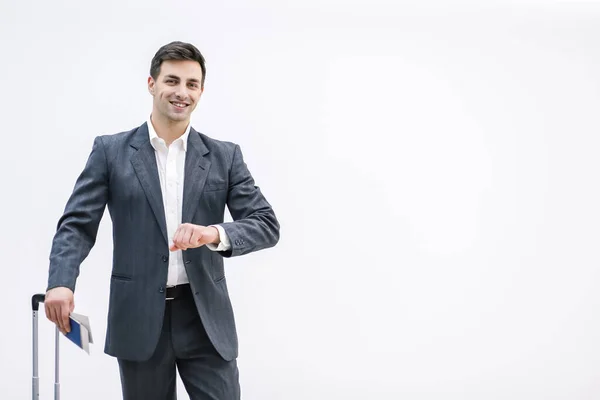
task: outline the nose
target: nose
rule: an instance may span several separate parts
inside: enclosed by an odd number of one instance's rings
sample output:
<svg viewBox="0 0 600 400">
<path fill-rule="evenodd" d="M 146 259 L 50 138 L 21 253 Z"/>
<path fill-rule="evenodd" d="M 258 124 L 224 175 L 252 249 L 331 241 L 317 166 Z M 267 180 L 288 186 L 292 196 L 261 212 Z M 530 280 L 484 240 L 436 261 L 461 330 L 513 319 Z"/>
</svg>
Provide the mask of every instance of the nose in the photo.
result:
<svg viewBox="0 0 600 400">
<path fill-rule="evenodd" d="M 181 84 L 177 86 L 175 94 L 178 100 L 182 100 L 187 98 L 188 96 L 188 91 L 185 85 L 186 84 Z"/>
</svg>

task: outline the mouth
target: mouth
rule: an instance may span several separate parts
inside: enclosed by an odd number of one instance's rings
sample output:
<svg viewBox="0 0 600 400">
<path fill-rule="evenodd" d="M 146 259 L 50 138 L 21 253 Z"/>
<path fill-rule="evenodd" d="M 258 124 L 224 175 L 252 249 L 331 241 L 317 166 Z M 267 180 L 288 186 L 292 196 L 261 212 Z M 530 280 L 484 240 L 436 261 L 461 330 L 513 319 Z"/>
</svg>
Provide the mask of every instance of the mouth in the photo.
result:
<svg viewBox="0 0 600 400">
<path fill-rule="evenodd" d="M 189 104 L 184 103 L 180 102 L 176 102 L 172 101 L 170 103 L 177 109 L 183 110 L 189 106 Z"/>
</svg>

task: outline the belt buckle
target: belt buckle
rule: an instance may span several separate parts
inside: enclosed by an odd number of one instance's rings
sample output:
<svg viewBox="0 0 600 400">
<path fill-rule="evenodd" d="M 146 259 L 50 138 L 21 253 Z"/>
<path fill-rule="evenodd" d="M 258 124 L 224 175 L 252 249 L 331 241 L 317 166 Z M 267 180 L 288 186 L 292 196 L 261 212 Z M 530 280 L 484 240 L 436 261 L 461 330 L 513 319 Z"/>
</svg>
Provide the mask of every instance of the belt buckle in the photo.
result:
<svg viewBox="0 0 600 400">
<path fill-rule="evenodd" d="M 171 286 L 166 288 L 166 293 L 170 292 L 169 291 L 169 289 L 174 288 L 177 286 Z M 175 299 L 175 297 L 166 297 L 165 300 L 167 301 Z"/>
</svg>

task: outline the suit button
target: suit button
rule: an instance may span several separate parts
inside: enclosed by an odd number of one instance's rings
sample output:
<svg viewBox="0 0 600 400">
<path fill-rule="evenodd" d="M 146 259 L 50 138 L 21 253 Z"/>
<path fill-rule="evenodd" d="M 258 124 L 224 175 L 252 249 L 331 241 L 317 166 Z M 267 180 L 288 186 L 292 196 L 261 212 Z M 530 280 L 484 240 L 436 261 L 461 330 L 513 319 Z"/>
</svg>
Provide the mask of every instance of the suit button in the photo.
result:
<svg viewBox="0 0 600 400">
<path fill-rule="evenodd" d="M 168 257 L 166 256 L 162 256 L 162 260 L 163 262 L 167 262 L 168 261 Z"/>
<path fill-rule="evenodd" d="M 166 290 L 162 287 L 159 288 L 159 293 L 164 293 L 165 291 Z"/>
</svg>

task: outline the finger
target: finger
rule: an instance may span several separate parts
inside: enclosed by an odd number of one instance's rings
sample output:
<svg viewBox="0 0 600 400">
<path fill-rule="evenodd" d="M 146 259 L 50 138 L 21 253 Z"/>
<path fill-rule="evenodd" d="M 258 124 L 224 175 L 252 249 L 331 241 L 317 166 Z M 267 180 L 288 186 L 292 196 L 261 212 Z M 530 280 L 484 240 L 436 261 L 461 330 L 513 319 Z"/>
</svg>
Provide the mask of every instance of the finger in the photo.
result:
<svg viewBox="0 0 600 400">
<path fill-rule="evenodd" d="M 186 246 L 186 250 L 188 248 L 197 247 L 196 243 L 194 239 L 194 235 L 196 235 L 197 231 L 198 230 L 193 228 L 195 227 L 189 227 L 186 231 L 184 239 L 184 245 Z"/>
<path fill-rule="evenodd" d="M 55 304 L 51 304 L 50 307 L 50 312 L 52 319 L 52 320 L 57 326 L 60 324 L 58 316 L 58 312 L 57 305 Z"/>
<path fill-rule="evenodd" d="M 48 315 L 50 320 L 60 329 L 60 323 L 57 317 L 58 313 L 57 315 L 56 305 L 52 304 L 51 303 L 48 307 Z"/>
<path fill-rule="evenodd" d="M 63 311 L 65 308 L 64 304 L 61 302 L 62 303 L 58 303 L 54 304 L 54 317 L 57 325 L 59 329 L 62 333 L 66 333 L 66 331 L 63 316 Z"/>
<path fill-rule="evenodd" d="M 69 315 L 70 315 L 68 306 L 65 303 L 61 308 L 61 323 L 63 328 L 63 332 L 68 333 L 66 332 L 70 332 L 70 326 Z"/>
<path fill-rule="evenodd" d="M 180 225 L 173 236 L 173 247 L 176 249 L 180 249 L 181 239 L 182 230 L 184 229 L 183 225 Z"/>
<path fill-rule="evenodd" d="M 190 238 L 190 246 L 196 248 L 194 247 L 199 247 L 200 243 L 200 239 L 202 238 L 202 233 L 200 229 L 194 229 Z"/>
<path fill-rule="evenodd" d="M 44 310 L 46 317 L 49 321 L 54 322 L 52 319 L 51 310 L 48 304 L 49 303 L 44 303 Z"/>
<path fill-rule="evenodd" d="M 190 226 L 186 225 L 182 225 L 182 228 L 180 234 L 178 246 L 183 250 L 187 250 L 190 246 L 191 245 L 190 240 L 191 235 L 193 231 L 193 230 Z"/>
<path fill-rule="evenodd" d="M 47 304 L 45 306 L 45 312 L 47 319 L 53 323 L 55 323 L 53 311 L 51 307 Z"/>
<path fill-rule="evenodd" d="M 60 331 L 64 333 L 64 330 L 62 324 L 62 320 L 60 316 L 61 312 L 60 311 L 60 307 L 58 304 L 54 304 L 52 308 L 53 319 L 56 325 Z"/>
</svg>

